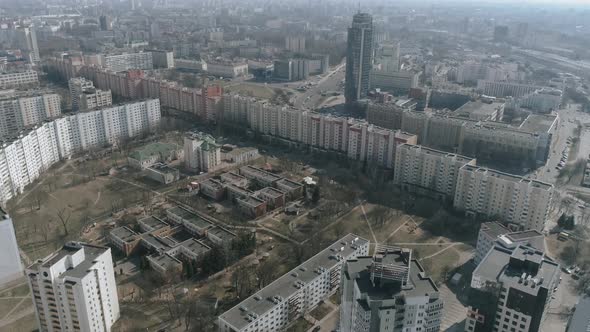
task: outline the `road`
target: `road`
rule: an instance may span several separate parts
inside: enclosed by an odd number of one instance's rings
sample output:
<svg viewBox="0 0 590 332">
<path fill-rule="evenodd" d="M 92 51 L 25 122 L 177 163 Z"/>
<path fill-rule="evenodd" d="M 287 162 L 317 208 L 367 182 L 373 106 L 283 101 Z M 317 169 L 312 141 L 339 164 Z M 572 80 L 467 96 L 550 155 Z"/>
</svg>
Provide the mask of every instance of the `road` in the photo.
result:
<svg viewBox="0 0 590 332">
<path fill-rule="evenodd" d="M 304 109 L 313 109 L 319 106 L 323 100 L 328 99 L 321 95 L 322 91 L 334 92 L 335 91 L 341 91 L 339 86 L 341 81 L 344 80 L 345 70 L 344 72 L 345 63 L 341 63 L 325 75 L 323 75 L 321 79 L 316 76 L 315 78 L 307 81 L 315 83 L 311 88 L 304 92 L 300 93 L 293 98 L 293 104 L 295 108 Z M 301 81 L 299 85 L 304 84 Z"/>
<path fill-rule="evenodd" d="M 542 332 L 565 331 L 565 327 L 567 323 L 568 316 L 564 314 L 574 307 L 577 302 L 578 296 L 574 288 L 575 280 L 574 282 L 569 274 L 561 273 L 562 281 L 559 285 L 556 292 L 555 292 L 551 301 L 546 315 L 545 320 L 542 324 L 541 330 Z"/>
</svg>

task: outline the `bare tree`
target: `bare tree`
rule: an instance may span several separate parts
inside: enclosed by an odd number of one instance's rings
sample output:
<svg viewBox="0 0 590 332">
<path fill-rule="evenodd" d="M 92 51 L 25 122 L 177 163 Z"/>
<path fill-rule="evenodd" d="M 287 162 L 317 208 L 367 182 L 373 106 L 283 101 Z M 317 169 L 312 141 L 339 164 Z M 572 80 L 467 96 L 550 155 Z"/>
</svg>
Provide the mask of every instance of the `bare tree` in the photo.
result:
<svg viewBox="0 0 590 332">
<path fill-rule="evenodd" d="M 65 236 L 69 236 L 69 222 L 71 218 L 71 210 L 67 207 L 63 207 L 63 208 L 56 210 L 56 214 L 61 223 L 64 230 Z"/>
</svg>

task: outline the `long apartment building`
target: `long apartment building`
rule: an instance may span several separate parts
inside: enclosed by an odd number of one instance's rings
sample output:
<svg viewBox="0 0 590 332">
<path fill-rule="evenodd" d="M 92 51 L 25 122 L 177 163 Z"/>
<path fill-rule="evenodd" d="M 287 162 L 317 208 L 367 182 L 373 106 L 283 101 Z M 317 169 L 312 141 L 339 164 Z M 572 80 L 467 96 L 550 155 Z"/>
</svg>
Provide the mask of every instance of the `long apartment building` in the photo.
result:
<svg viewBox="0 0 590 332">
<path fill-rule="evenodd" d="M 10 90 L 0 91 L 0 138 L 3 138 L 16 135 L 17 133 L 25 128 L 38 124 L 50 118 L 53 118 L 61 115 L 61 97 L 57 94 L 43 91 L 25 92 Z"/>
<path fill-rule="evenodd" d="M 37 322 L 41 332 L 72 331 L 109 332 L 115 322 L 120 316 L 120 311 L 110 248 L 74 242 L 68 242 L 62 249 L 28 267 L 26 271 L 33 299 Z"/>
<path fill-rule="evenodd" d="M 80 152 L 93 148 L 114 144 L 120 140 L 134 137 L 146 132 L 154 131 L 158 128 L 161 118 L 159 100 L 153 99 L 144 101 L 121 105 L 100 110 L 78 113 L 58 118 L 52 121 L 43 123 L 36 127 L 20 134 L 17 138 L 0 146 L 0 202 L 4 202 L 22 192 L 27 184 L 31 183 L 56 162 Z"/>
<path fill-rule="evenodd" d="M 554 190 L 553 185 L 547 183 L 472 165 L 465 165 L 459 171 L 454 199 L 454 206 L 457 210 L 464 211 L 469 215 L 480 215 L 490 217 L 497 217 L 505 222 L 514 224 L 521 228 L 542 231 L 550 209 Z"/>
<path fill-rule="evenodd" d="M 36 85 L 40 84 L 39 83 L 37 72 L 32 70 L 28 70 L 29 71 L 3 73 L 0 73 L 0 88 L 4 89 L 9 88 L 13 88 L 26 87 Z"/>
<path fill-rule="evenodd" d="M 130 70 L 135 69 L 145 70 L 149 70 L 153 69 L 153 60 L 151 52 L 140 52 L 136 53 L 128 53 L 116 55 L 104 55 L 104 67 L 109 70 L 117 72 Z"/>
<path fill-rule="evenodd" d="M 307 145 L 313 148 L 338 152 L 347 155 L 350 159 L 368 162 L 372 164 L 387 168 L 393 168 L 396 145 L 403 143 L 416 143 L 417 139 L 414 135 L 375 126 L 362 121 L 341 117 L 328 116 L 312 112 L 295 109 L 284 106 L 274 105 L 265 101 L 233 94 L 225 94 L 224 99 L 224 119 L 229 122 L 242 123 L 247 123 L 249 128 L 260 133 L 277 137 L 292 142 Z"/>
<path fill-rule="evenodd" d="M 435 284 L 425 273 L 418 260 L 412 258 L 412 253 L 411 249 L 406 249 L 377 245 L 374 255 L 354 258 L 345 262 L 342 273 L 341 281 L 340 332 L 403 332 L 408 331 L 439 332 L 441 323 L 444 303 Z"/>
<path fill-rule="evenodd" d="M 474 271 L 472 275 L 471 283 L 470 298 L 478 302 L 469 308 L 465 325 L 465 332 L 535 332 L 541 330 L 553 293 L 559 282 L 560 269 L 559 265 L 549 258 L 541 251 L 527 245 L 519 245 L 514 248 L 505 248 L 497 245 L 489 251 Z"/>
<path fill-rule="evenodd" d="M 502 82 L 490 80 L 477 80 L 477 90 L 483 94 L 488 96 L 499 97 L 507 97 L 509 96 L 517 98 L 527 95 L 542 87 L 538 86 L 513 82 Z"/>
<path fill-rule="evenodd" d="M 408 191 L 432 196 L 442 200 L 452 200 L 454 197 L 459 169 L 465 165 L 476 165 L 475 159 L 459 155 L 436 150 L 418 145 L 402 144 L 397 147 L 394 172 L 394 183 L 403 189 Z"/>
<path fill-rule="evenodd" d="M 220 332 L 271 332 L 283 329 L 297 318 L 314 309 L 323 300 L 330 296 L 340 287 L 343 264 L 348 260 L 359 257 L 368 255 L 369 247 L 369 241 L 352 234 L 349 234 L 289 272 L 219 316 L 218 323 Z"/>
</svg>

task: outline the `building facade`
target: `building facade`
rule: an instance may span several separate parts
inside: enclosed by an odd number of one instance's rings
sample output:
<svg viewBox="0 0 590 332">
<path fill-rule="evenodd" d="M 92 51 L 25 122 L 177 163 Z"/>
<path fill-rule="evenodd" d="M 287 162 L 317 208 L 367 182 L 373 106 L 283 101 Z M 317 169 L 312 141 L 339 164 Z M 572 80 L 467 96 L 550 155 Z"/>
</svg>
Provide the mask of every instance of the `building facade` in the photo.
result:
<svg viewBox="0 0 590 332">
<path fill-rule="evenodd" d="M 107 332 L 112 330 L 112 326 L 120 316 L 118 297 L 110 248 L 79 243 L 68 242 L 61 250 L 33 264 L 26 269 L 26 273 L 33 298 L 37 322 L 41 331 L 53 332 L 64 331 L 86 331 Z"/>
<path fill-rule="evenodd" d="M 30 70 L 29 71 L 2 73 L 0 75 L 0 88 L 6 89 L 7 88 L 25 88 L 31 86 L 35 86 L 39 84 L 38 76 L 36 71 Z"/>
<path fill-rule="evenodd" d="M 221 163 L 221 149 L 213 137 L 207 134 L 190 132 L 185 135 L 184 140 L 184 148 L 185 166 L 189 169 L 196 170 L 200 172 L 207 172 L 215 170 Z"/>
<path fill-rule="evenodd" d="M 104 65 L 106 69 L 118 72 L 137 69 L 142 70 L 149 70 L 153 69 L 153 60 L 151 52 L 140 52 L 136 53 L 128 53 L 116 55 L 104 55 Z"/>
<path fill-rule="evenodd" d="M 452 200 L 454 197 L 459 173 L 459 169 L 465 165 L 476 165 L 476 160 L 472 158 L 427 148 L 419 145 L 402 144 L 397 147 L 394 172 L 394 183 L 400 186 L 404 190 L 434 197 L 441 200 Z"/>
<path fill-rule="evenodd" d="M 118 143 L 122 140 L 132 138 L 146 132 L 158 130 L 161 117 L 159 100 L 153 99 L 99 110 L 73 114 L 55 119 L 49 122 L 45 122 L 38 126 L 20 134 L 17 138 L 0 146 L 0 202 L 5 202 L 9 199 L 21 193 L 27 185 L 31 183 L 54 164 L 60 160 L 68 158 L 77 153 L 93 148 L 97 148 Z"/>
<path fill-rule="evenodd" d="M 18 132 L 26 128 L 40 123 L 48 119 L 61 116 L 61 98 L 58 94 L 46 92 L 17 92 L 13 90 L 7 90 L 0 93 L 0 138 L 5 137 L 16 136 Z"/>
<path fill-rule="evenodd" d="M 23 266 L 22 266 L 15 232 L 12 220 L 8 214 L 0 207 L 0 248 L 2 255 L 1 259 L 2 263 L 2 267 L 0 269 L 0 288 L 18 279 L 22 278 L 23 274 Z"/>
<path fill-rule="evenodd" d="M 514 224 L 519 227 L 528 230 L 543 230 L 551 205 L 554 189 L 553 185 L 539 181 L 471 165 L 465 165 L 459 171 L 454 199 L 454 206 L 457 210 L 464 211 L 469 215 L 480 215 L 490 217 L 497 217 L 504 222 Z"/>
</svg>

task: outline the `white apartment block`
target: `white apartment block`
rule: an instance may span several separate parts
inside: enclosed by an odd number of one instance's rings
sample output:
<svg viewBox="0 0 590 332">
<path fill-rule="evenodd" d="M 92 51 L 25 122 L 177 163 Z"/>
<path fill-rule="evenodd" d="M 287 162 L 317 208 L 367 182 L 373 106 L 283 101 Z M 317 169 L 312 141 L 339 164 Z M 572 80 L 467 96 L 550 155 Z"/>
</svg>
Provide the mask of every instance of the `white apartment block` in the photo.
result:
<svg viewBox="0 0 590 332">
<path fill-rule="evenodd" d="M 146 101 L 127 104 L 101 110 L 78 113 L 55 119 L 50 122 L 46 122 L 26 132 L 20 134 L 18 138 L 0 146 L 0 202 L 5 202 L 23 191 L 26 185 L 31 183 L 54 164 L 60 160 L 70 157 L 74 154 L 93 148 L 116 144 L 121 140 L 131 138 L 145 132 L 155 131 L 159 126 L 161 116 L 159 99 L 151 99 Z"/>
<path fill-rule="evenodd" d="M 13 90 L 6 90 L 1 93 L 0 98 L 0 138 L 15 135 L 22 129 L 38 124 L 48 119 L 61 115 L 61 98 L 58 94 L 38 92 L 28 93 L 16 92 Z"/>
<path fill-rule="evenodd" d="M 377 245 L 373 256 L 357 257 L 344 263 L 341 281 L 340 332 L 419 332 L 439 332 L 442 320 L 444 303 L 434 282 L 427 275 L 417 259 L 412 259 L 411 250 L 407 249 Z"/>
<path fill-rule="evenodd" d="M 108 332 L 112 330 L 112 326 L 120 316 L 120 311 L 110 248 L 72 242 L 68 242 L 63 248 L 42 260 L 38 261 L 26 269 L 26 273 L 33 298 L 37 322 L 41 332 L 75 331 L 96 332 Z"/>
<path fill-rule="evenodd" d="M 266 101 L 234 94 L 227 94 L 223 95 L 224 103 L 224 119 L 229 122 L 245 124 L 254 131 L 267 135 L 275 136 L 292 142 L 305 144 L 318 149 L 334 151 L 345 154 L 351 159 L 362 161 L 368 161 L 376 165 L 387 168 L 393 168 L 396 143 L 405 141 L 399 131 L 377 127 L 364 122 L 342 117 L 328 116 L 317 113 L 272 104 Z"/>
<path fill-rule="evenodd" d="M 322 301 L 334 293 L 340 286 L 343 263 L 350 259 L 368 255 L 369 247 L 369 241 L 352 234 L 348 234 L 344 237 L 319 253 L 229 310 L 218 317 L 219 332 L 270 332 L 282 330 L 290 323 L 299 317 L 312 310 Z"/>
<path fill-rule="evenodd" d="M 0 266 L 0 286 L 4 286 L 23 277 L 23 270 L 14 228 L 12 221 L 9 215 L 0 206 L 0 261 L 2 262 Z"/>
<path fill-rule="evenodd" d="M 138 53 L 128 53 L 117 55 L 105 55 L 104 60 L 105 68 L 117 72 L 130 70 L 134 69 L 149 70 L 153 69 L 153 60 L 151 52 L 140 52 Z"/>
<path fill-rule="evenodd" d="M 207 172 L 215 170 L 221 163 L 221 151 L 220 147 L 212 136 L 202 133 L 188 132 L 184 138 L 184 151 L 185 165 L 188 169 L 197 170 L 200 172 Z"/>
<path fill-rule="evenodd" d="M 395 156 L 394 183 L 400 186 L 405 190 L 433 196 L 439 199 L 443 200 L 447 199 L 452 200 L 455 194 L 459 169 L 465 165 L 475 165 L 477 160 L 459 155 L 436 150 L 417 145 L 402 144 L 397 147 Z"/>
<path fill-rule="evenodd" d="M 486 80 L 477 80 L 477 90 L 483 94 L 488 96 L 499 97 L 507 97 L 509 96 L 517 98 L 532 93 L 542 87 L 531 85 L 512 82 L 501 82 Z"/>
<path fill-rule="evenodd" d="M 29 71 L 18 72 L 6 73 L 0 73 L 0 88 L 4 89 L 8 88 L 25 87 L 32 85 L 39 85 L 38 75 L 36 71 L 29 70 Z"/>
<path fill-rule="evenodd" d="M 391 71 L 372 69 L 370 77 L 370 85 L 371 89 L 379 89 L 387 91 L 407 91 L 418 86 L 420 72 L 418 73 L 411 71 Z"/>
<path fill-rule="evenodd" d="M 554 188 L 551 184 L 525 178 L 471 165 L 465 165 L 459 171 L 454 201 L 454 207 L 459 210 L 471 215 L 482 215 L 490 217 L 497 217 L 504 222 L 514 224 L 524 229 L 543 231 L 551 204 Z"/>
</svg>

